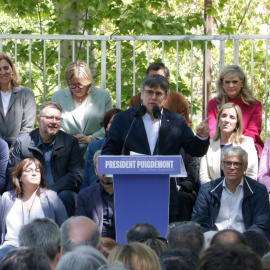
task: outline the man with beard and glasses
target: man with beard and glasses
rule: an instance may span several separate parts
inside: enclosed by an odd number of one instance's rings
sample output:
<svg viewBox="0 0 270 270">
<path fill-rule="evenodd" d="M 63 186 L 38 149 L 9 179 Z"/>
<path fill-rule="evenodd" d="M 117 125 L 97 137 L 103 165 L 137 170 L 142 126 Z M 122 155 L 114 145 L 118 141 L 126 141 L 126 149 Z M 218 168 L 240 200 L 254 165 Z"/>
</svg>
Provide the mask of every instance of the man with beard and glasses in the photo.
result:
<svg viewBox="0 0 270 270">
<path fill-rule="evenodd" d="M 83 161 L 80 152 L 78 141 L 78 139 L 71 135 L 59 130 L 60 129 L 62 108 L 58 103 L 50 101 L 44 103 L 40 108 L 39 115 L 37 116 L 37 120 L 39 127 L 28 134 L 18 137 L 16 141 L 12 155 L 9 161 L 8 170 L 9 176 L 18 162 L 25 158 L 37 158 L 42 164 L 45 169 L 45 176 L 46 182 L 50 189 L 56 192 L 65 205 L 68 215 L 70 216 L 74 215 L 75 211 L 77 197 L 78 187 L 83 181 Z"/>
<path fill-rule="evenodd" d="M 113 178 L 108 176 L 104 174 L 98 174 L 98 157 L 101 153 L 101 149 L 95 153 L 93 159 L 96 173 L 99 179 L 99 183 L 93 186 L 88 187 L 80 191 L 78 195 L 78 201 L 76 211 L 76 216 L 85 216 L 89 218 L 95 222 L 98 226 L 102 237 L 107 237 L 115 239 L 114 206 L 114 195 Z"/>
</svg>

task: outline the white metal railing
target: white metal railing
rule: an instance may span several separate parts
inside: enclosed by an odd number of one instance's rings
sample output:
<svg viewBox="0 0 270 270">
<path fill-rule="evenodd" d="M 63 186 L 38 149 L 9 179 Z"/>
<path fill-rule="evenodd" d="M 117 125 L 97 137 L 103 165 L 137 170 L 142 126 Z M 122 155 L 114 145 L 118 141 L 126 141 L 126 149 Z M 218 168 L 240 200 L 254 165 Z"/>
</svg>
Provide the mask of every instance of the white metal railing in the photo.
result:
<svg viewBox="0 0 270 270">
<path fill-rule="evenodd" d="M 29 83 L 31 88 L 31 68 L 32 40 L 43 40 L 43 89 L 44 87 L 43 96 L 44 100 L 46 94 L 45 90 L 46 74 L 46 43 L 50 40 L 58 41 L 58 88 L 61 88 L 60 76 L 61 66 L 60 64 L 61 48 L 60 44 L 62 40 L 68 40 L 72 41 L 72 59 L 75 60 L 75 43 L 78 41 L 87 41 L 87 63 L 89 66 L 89 41 L 101 41 L 101 87 L 106 89 L 106 46 L 108 41 L 115 41 L 116 47 L 116 106 L 121 108 L 121 61 L 122 63 L 121 46 L 123 41 L 130 41 L 133 46 L 133 94 L 135 94 L 136 88 L 135 82 L 136 74 L 136 47 L 135 45 L 137 41 L 147 41 L 147 60 L 149 65 L 151 53 L 151 41 L 162 41 L 162 49 L 161 53 L 163 62 L 165 62 L 164 49 L 164 41 L 172 41 L 176 42 L 176 53 L 175 57 L 176 75 L 176 91 L 178 91 L 179 61 L 179 41 L 190 41 L 190 80 L 191 94 L 190 98 L 191 110 L 191 118 L 193 113 L 193 95 L 194 85 L 193 81 L 194 77 L 193 70 L 194 47 L 193 45 L 195 41 L 205 41 L 205 53 L 208 51 L 208 41 L 219 43 L 219 70 L 223 69 L 225 63 L 226 49 L 225 42 L 231 40 L 234 42 L 233 57 L 235 64 L 239 64 L 239 43 L 243 40 L 250 40 L 251 44 L 250 60 L 251 66 L 251 72 L 250 81 L 251 89 L 253 89 L 254 47 L 254 40 L 261 40 L 265 42 L 265 87 L 265 137 L 267 133 L 267 113 L 268 107 L 267 103 L 268 91 L 268 55 L 270 34 L 266 35 L 213 35 L 209 36 L 205 35 L 167 36 L 161 36 L 157 35 L 147 36 L 110 36 L 78 35 L 46 35 L 12 34 L 0 34 L 0 53 L 3 49 L 3 45 L 6 40 L 14 40 L 15 45 L 15 65 L 17 65 L 17 44 L 18 40 L 28 40 L 29 44 Z M 204 85 L 206 90 L 207 77 L 205 77 Z M 205 109 L 207 106 L 207 100 L 204 99 Z M 209 66 L 208 65 L 207 61 L 205 61 L 205 67 Z"/>
</svg>

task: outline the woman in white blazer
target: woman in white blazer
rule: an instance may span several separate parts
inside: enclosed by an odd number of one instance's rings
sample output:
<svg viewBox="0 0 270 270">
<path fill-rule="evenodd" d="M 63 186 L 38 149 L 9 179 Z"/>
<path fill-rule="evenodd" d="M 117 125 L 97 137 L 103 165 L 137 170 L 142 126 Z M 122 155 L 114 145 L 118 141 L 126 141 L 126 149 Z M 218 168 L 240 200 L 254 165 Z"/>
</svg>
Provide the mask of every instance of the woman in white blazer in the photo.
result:
<svg viewBox="0 0 270 270">
<path fill-rule="evenodd" d="M 212 180 L 214 180 L 223 176 L 221 169 L 221 154 L 222 150 L 228 147 L 233 146 L 241 146 L 248 154 L 248 167 L 246 173 L 247 176 L 251 178 L 256 180 L 258 171 L 258 159 L 257 152 L 255 146 L 254 141 L 251 137 L 247 137 L 243 135 L 243 122 L 241 110 L 239 106 L 233 103 L 226 103 L 221 107 L 217 117 L 216 126 L 216 132 L 210 140 L 210 145 L 207 154 L 201 158 L 200 169 L 200 183 L 203 184 Z"/>
</svg>

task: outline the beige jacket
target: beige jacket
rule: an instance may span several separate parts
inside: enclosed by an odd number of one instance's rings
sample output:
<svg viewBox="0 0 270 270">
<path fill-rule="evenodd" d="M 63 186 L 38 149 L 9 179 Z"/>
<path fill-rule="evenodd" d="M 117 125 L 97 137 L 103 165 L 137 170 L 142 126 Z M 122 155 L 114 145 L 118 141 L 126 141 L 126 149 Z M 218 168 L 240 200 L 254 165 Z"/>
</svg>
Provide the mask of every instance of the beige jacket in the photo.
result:
<svg viewBox="0 0 270 270">
<path fill-rule="evenodd" d="M 221 171 L 220 173 L 221 165 L 221 153 L 220 140 L 214 141 L 211 139 L 207 154 L 201 158 L 200 167 L 200 183 L 203 184 L 221 177 Z M 248 167 L 246 172 L 246 176 L 256 180 L 258 172 L 258 161 L 257 152 L 255 146 L 254 141 L 251 137 L 243 136 L 244 140 L 241 144 L 233 144 L 233 146 L 241 146 L 248 154 Z"/>
</svg>

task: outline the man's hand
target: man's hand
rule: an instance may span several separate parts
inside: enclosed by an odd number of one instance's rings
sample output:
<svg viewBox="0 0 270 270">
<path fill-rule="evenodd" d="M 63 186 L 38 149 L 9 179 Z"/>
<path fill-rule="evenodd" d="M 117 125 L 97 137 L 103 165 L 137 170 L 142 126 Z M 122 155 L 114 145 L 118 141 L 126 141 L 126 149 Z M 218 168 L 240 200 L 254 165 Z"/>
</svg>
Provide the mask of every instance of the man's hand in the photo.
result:
<svg viewBox="0 0 270 270">
<path fill-rule="evenodd" d="M 208 124 L 208 120 L 212 117 L 208 117 L 202 121 L 197 128 L 196 132 L 198 136 L 203 137 L 209 137 L 210 129 L 209 125 Z"/>
</svg>

